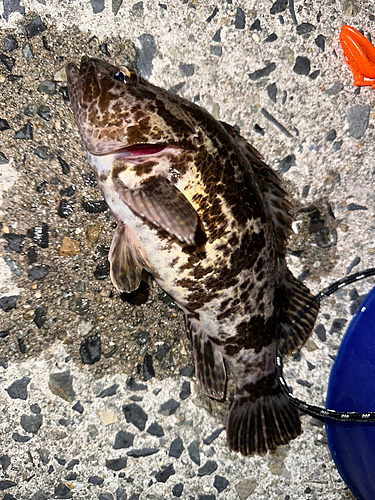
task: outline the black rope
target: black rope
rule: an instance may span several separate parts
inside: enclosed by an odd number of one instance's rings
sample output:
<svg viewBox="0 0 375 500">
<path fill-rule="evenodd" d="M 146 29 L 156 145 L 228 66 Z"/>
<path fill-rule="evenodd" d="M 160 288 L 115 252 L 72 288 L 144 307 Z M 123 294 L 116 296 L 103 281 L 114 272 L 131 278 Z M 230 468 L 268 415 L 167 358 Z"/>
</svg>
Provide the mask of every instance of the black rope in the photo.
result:
<svg viewBox="0 0 375 500">
<path fill-rule="evenodd" d="M 305 402 L 297 398 L 291 393 L 283 376 L 283 365 L 281 356 L 277 356 L 276 365 L 276 372 L 280 388 L 288 398 L 290 402 L 301 411 L 319 419 L 324 419 L 335 420 L 345 422 L 375 422 L 375 412 L 369 412 L 365 413 L 357 412 L 342 412 L 313 405 Z M 375 275 L 375 268 L 369 268 L 369 269 L 347 276 L 333 283 L 315 295 L 314 299 L 318 300 L 319 302 L 343 287 L 371 276 Z"/>
</svg>

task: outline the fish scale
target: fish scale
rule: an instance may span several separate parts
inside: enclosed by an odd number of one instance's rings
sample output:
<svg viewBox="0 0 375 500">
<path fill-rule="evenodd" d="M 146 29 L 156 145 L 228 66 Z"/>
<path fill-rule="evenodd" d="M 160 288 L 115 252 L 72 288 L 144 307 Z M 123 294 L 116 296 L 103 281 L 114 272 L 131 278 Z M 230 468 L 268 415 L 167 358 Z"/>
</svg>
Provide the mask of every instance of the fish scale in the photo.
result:
<svg viewBox="0 0 375 500">
<path fill-rule="evenodd" d="M 307 288 L 292 276 L 285 264 L 285 244 L 292 220 L 288 212 L 290 206 L 276 174 L 263 162 L 260 154 L 229 125 L 218 121 L 202 108 L 145 81 L 128 68 L 114 66 L 100 60 L 83 57 L 79 68 L 72 63 L 67 65 L 68 88 L 74 116 L 87 152 L 88 160 L 95 173 L 102 192 L 118 223 L 109 254 L 112 282 L 121 291 L 129 292 L 137 289 L 146 272 L 151 274 L 162 288 L 171 295 L 185 314 L 188 335 L 193 347 L 197 381 L 205 393 L 219 401 L 226 397 L 227 366 L 235 379 L 236 391 L 227 422 L 227 441 L 230 448 L 243 454 L 264 453 L 290 441 L 301 432 L 299 414 L 279 388 L 276 372 L 277 352 L 287 353 L 301 346 L 311 332 L 318 308 Z"/>
</svg>

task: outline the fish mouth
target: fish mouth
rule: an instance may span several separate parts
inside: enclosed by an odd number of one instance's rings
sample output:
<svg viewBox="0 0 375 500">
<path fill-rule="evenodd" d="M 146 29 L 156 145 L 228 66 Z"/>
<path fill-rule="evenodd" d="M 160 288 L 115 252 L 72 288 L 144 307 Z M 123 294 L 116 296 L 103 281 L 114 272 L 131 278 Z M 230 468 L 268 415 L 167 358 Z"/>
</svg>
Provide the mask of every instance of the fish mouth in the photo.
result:
<svg viewBox="0 0 375 500">
<path fill-rule="evenodd" d="M 178 153 L 182 149 L 177 145 L 161 143 L 138 143 L 140 144 L 135 144 L 118 149 L 99 156 L 114 155 L 116 160 L 118 159 L 122 159 L 130 163 L 138 163 L 162 156 L 163 154 L 168 153 L 174 154 Z"/>
</svg>

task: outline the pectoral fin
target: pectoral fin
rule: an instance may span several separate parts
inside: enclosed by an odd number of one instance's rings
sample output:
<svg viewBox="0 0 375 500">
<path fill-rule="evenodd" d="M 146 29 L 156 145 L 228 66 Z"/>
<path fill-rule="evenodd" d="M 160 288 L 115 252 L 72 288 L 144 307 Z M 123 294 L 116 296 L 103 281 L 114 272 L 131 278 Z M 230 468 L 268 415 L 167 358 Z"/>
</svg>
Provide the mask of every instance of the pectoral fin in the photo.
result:
<svg viewBox="0 0 375 500">
<path fill-rule="evenodd" d="M 154 275 L 157 275 L 157 271 L 149 264 L 143 251 L 132 236 L 131 232 L 127 226 L 121 222 L 119 222 L 115 231 L 108 257 L 110 264 L 110 274 L 113 285 L 120 291 L 129 293 L 137 289 L 142 279 L 143 269 Z"/>
<path fill-rule="evenodd" d="M 172 235 L 176 237 L 182 242 L 192 245 L 196 244 L 195 238 L 198 225 L 198 215 L 193 206 L 180 190 L 166 178 L 161 176 L 154 176 L 147 179 L 137 189 L 127 189 L 119 178 L 115 182 L 115 187 L 121 199 L 137 214 L 145 218 L 156 226 L 162 228 Z"/>
</svg>

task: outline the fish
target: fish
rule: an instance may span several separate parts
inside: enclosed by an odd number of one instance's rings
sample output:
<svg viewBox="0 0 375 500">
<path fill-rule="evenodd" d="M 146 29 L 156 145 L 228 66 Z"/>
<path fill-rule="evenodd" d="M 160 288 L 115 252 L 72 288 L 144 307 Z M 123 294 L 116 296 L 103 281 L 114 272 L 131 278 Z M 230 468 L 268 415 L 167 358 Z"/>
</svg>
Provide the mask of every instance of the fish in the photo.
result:
<svg viewBox="0 0 375 500">
<path fill-rule="evenodd" d="M 220 401 L 225 400 L 229 370 L 235 382 L 235 394 L 229 410 L 226 427 L 227 442 L 230 449 L 243 455 L 263 454 L 289 442 L 302 432 L 299 413 L 279 387 L 276 372 L 276 356 L 290 354 L 305 342 L 312 330 L 319 306 L 305 285 L 298 281 L 287 268 L 285 257 L 286 241 L 291 232 L 291 207 L 277 174 L 263 160 L 261 155 L 230 125 L 216 119 L 200 106 L 148 82 L 130 68 L 83 56 L 79 67 L 71 62 L 66 65 L 68 88 L 73 115 L 99 186 L 117 222 L 108 257 L 112 284 L 121 292 L 133 292 L 150 274 L 162 289 L 171 296 L 184 313 L 187 333 L 192 345 L 197 382 L 206 395 Z"/>
</svg>

